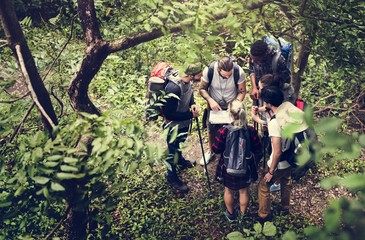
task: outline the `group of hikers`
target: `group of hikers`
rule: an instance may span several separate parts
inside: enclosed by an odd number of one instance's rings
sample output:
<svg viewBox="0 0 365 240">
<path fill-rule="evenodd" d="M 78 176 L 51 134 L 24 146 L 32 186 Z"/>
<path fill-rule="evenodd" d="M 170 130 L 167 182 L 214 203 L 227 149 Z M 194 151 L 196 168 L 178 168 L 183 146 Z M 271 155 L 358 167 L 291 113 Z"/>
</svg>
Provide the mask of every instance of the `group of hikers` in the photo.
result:
<svg viewBox="0 0 365 240">
<path fill-rule="evenodd" d="M 192 85 L 193 81 L 200 81 L 199 93 L 207 102 L 208 115 L 206 119 L 208 134 L 209 149 L 203 156 L 199 163 L 204 165 L 219 155 L 215 179 L 224 185 L 225 216 L 230 221 L 234 221 L 246 213 L 250 198 L 249 191 L 249 186 L 258 179 L 258 163 L 263 157 L 263 147 L 270 156 L 268 162 L 264 161 L 264 173 L 258 184 L 258 199 L 259 205 L 258 220 L 262 222 L 270 220 L 272 216 L 271 209 L 270 188 L 280 186 L 281 196 L 281 214 L 288 214 L 292 184 L 291 175 L 291 165 L 282 155 L 285 140 L 282 136 L 282 130 L 286 125 L 295 123 L 298 129 L 303 130 L 308 128 L 303 119 L 296 117 L 292 117 L 291 113 L 304 113 L 293 104 L 297 98 L 290 84 L 290 72 L 283 57 L 279 55 L 279 59 L 272 60 L 277 57 L 276 51 L 263 40 L 258 40 L 252 44 L 250 51 L 249 72 L 252 87 L 249 94 L 254 103 L 251 109 L 252 120 L 261 128 L 248 126 L 246 109 L 243 103 L 246 95 L 246 75 L 243 69 L 227 55 L 205 67 L 201 63 L 191 64 L 187 67 L 183 74 L 171 76 L 164 88 L 165 94 L 175 94 L 179 98 L 173 97 L 167 98 L 162 108 L 164 120 L 164 127 L 169 129 L 167 137 L 168 155 L 166 160 L 170 166 L 167 171 L 167 182 L 172 188 L 184 193 L 188 192 L 188 186 L 182 181 L 178 175 L 184 169 L 193 167 L 195 162 L 184 158 L 181 151 L 180 144 L 186 140 L 192 119 L 197 118 L 201 111 L 195 103 Z M 210 115 L 218 111 L 227 113 L 229 122 L 213 122 Z M 228 167 L 227 162 L 242 158 L 243 153 L 243 163 L 236 161 L 233 165 L 244 165 L 244 172 Z M 239 207 L 235 208 L 234 195 L 237 190 L 239 194 Z M 266 135 L 270 140 L 271 144 L 263 144 Z M 232 147 L 236 140 L 239 147 Z"/>
</svg>

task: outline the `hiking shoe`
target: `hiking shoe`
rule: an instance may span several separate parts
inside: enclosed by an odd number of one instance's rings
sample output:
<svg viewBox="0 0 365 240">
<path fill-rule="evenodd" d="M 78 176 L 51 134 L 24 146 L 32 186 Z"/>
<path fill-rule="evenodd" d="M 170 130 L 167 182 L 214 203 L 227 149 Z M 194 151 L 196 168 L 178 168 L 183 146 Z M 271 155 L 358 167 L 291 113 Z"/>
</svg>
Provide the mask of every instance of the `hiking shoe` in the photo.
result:
<svg viewBox="0 0 365 240">
<path fill-rule="evenodd" d="M 206 164 L 208 164 L 210 160 L 214 157 L 214 153 L 213 153 L 209 151 L 205 153 L 204 153 Z M 200 165 L 204 165 L 204 158 L 202 157 L 199 163 Z"/>
<path fill-rule="evenodd" d="M 270 192 L 279 191 L 281 188 L 280 182 L 279 184 L 275 184 L 275 183 L 271 185 L 270 188 Z"/>
<path fill-rule="evenodd" d="M 284 209 L 281 207 L 280 206 L 279 211 L 281 216 L 286 216 L 290 214 L 290 210 L 288 209 Z"/>
<path fill-rule="evenodd" d="M 268 217 L 262 218 L 259 216 L 258 215 L 256 220 L 262 224 L 263 224 L 268 221 L 271 221 L 273 217 L 272 217 L 271 213 L 270 215 L 266 216 Z"/>
<path fill-rule="evenodd" d="M 173 188 L 178 191 L 185 193 L 187 193 L 189 189 L 188 189 L 187 185 L 183 182 L 177 177 L 175 177 L 167 176 L 166 179 L 167 179 L 167 183 Z"/>
<path fill-rule="evenodd" d="M 177 166 L 179 170 L 183 170 L 189 168 L 193 168 L 195 165 L 195 161 L 193 164 L 192 161 L 188 160 L 184 160 L 186 159 L 179 161 L 179 164 L 178 162 Z"/>
<path fill-rule="evenodd" d="M 237 220 L 237 217 L 234 210 L 233 214 L 230 214 L 226 208 L 225 212 L 225 215 L 227 219 L 229 222 L 233 222 Z"/>
</svg>

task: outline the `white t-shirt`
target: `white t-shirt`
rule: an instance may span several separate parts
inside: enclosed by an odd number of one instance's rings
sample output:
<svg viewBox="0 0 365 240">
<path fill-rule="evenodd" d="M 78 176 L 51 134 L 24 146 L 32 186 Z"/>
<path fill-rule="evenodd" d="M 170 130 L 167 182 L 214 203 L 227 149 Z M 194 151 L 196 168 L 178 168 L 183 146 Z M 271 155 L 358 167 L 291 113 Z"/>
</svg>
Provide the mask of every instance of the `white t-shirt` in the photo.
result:
<svg viewBox="0 0 365 240">
<path fill-rule="evenodd" d="M 212 81 L 208 90 L 210 97 L 214 99 L 222 108 L 227 109 L 229 103 L 233 101 L 237 97 L 238 93 L 236 85 L 234 81 L 234 71 L 231 75 L 227 80 L 221 77 L 218 71 L 218 61 L 214 65 L 214 71 Z M 237 84 L 241 84 L 246 81 L 246 77 L 244 72 L 242 68 L 238 66 L 239 72 L 240 77 Z M 208 66 L 203 71 L 202 81 L 208 83 Z"/>
<path fill-rule="evenodd" d="M 276 118 L 274 118 L 268 122 L 268 132 L 270 137 L 280 137 L 281 139 L 282 142 L 283 140 L 281 136 L 281 132 L 282 130 Z M 290 165 L 287 161 L 279 161 L 277 167 L 279 169 L 285 169 L 291 166 Z M 270 168 L 270 164 L 271 166 L 273 155 L 273 150 L 272 152 L 269 160 L 267 163 Z M 273 149 L 273 145 L 272 148 Z"/>
</svg>

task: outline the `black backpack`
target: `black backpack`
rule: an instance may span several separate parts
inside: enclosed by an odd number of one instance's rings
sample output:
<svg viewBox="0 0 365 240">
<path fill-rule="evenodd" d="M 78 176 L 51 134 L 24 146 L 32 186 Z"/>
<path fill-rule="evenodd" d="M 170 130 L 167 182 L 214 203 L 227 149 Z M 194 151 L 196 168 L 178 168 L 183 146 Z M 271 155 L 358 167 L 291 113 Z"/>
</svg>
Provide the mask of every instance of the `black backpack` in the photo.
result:
<svg viewBox="0 0 365 240">
<path fill-rule="evenodd" d="M 313 129 L 309 128 L 301 132 L 295 133 L 292 139 L 285 139 L 285 143 L 281 146 L 284 146 L 282 150 L 282 155 L 281 153 L 280 161 L 286 160 L 292 167 L 292 177 L 294 180 L 298 180 L 305 175 L 310 168 L 314 166 L 314 149 L 310 143 L 304 144 L 305 141 L 312 138 L 316 139 L 316 136 Z M 302 166 L 298 165 L 297 157 L 302 150 L 305 145 L 310 156 L 310 159 Z"/>
<path fill-rule="evenodd" d="M 166 102 L 167 98 L 174 97 L 181 97 L 179 96 L 173 96 L 170 94 L 166 94 L 166 88 L 167 84 L 171 81 L 172 82 L 181 88 L 182 88 L 181 80 L 174 76 L 170 75 L 170 76 L 165 77 L 165 79 L 161 79 L 157 84 L 150 84 L 149 89 L 148 95 L 147 96 L 148 100 L 147 102 L 145 116 L 147 121 L 153 121 L 157 120 L 159 116 L 164 116 L 163 111 L 163 107 Z M 150 78 L 149 80 L 153 79 L 154 78 Z"/>
<path fill-rule="evenodd" d="M 207 73 L 208 79 L 208 89 L 213 79 L 214 71 L 214 66 L 217 61 L 213 61 L 209 64 L 208 71 L 208 75 Z M 233 63 L 233 75 L 234 81 L 237 88 L 238 82 L 240 78 L 239 65 L 238 67 L 237 63 Z"/>
<path fill-rule="evenodd" d="M 236 128 L 232 125 L 227 125 L 226 127 L 228 130 L 226 141 L 225 149 L 223 153 L 224 162 L 224 166 L 226 167 L 228 174 L 237 177 L 245 177 L 248 173 L 248 168 L 249 162 L 252 156 L 250 149 L 251 144 L 250 143 L 250 139 L 249 135 L 248 128 L 245 129 L 241 128 Z"/>
</svg>

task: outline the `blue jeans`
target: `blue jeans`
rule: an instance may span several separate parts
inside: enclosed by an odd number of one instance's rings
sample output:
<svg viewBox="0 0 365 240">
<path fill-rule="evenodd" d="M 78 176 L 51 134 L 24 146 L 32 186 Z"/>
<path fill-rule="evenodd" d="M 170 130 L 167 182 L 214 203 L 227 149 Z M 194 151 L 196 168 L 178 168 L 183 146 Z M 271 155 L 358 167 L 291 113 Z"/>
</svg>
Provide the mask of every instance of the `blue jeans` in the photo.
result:
<svg viewBox="0 0 365 240">
<path fill-rule="evenodd" d="M 169 168 L 167 171 L 167 175 L 171 177 L 177 177 L 176 166 L 174 159 L 175 159 L 176 153 L 178 158 L 178 163 L 182 163 L 185 160 L 182 155 L 181 149 L 179 148 L 180 144 L 181 143 L 185 142 L 186 139 L 188 134 L 188 128 L 184 128 L 178 129 L 178 133 L 176 139 L 171 143 L 169 143 L 172 135 L 172 132 L 174 132 L 173 128 L 169 128 L 169 132 L 166 139 L 169 153 L 166 159 L 166 160 L 171 166 L 171 171 Z"/>
</svg>

